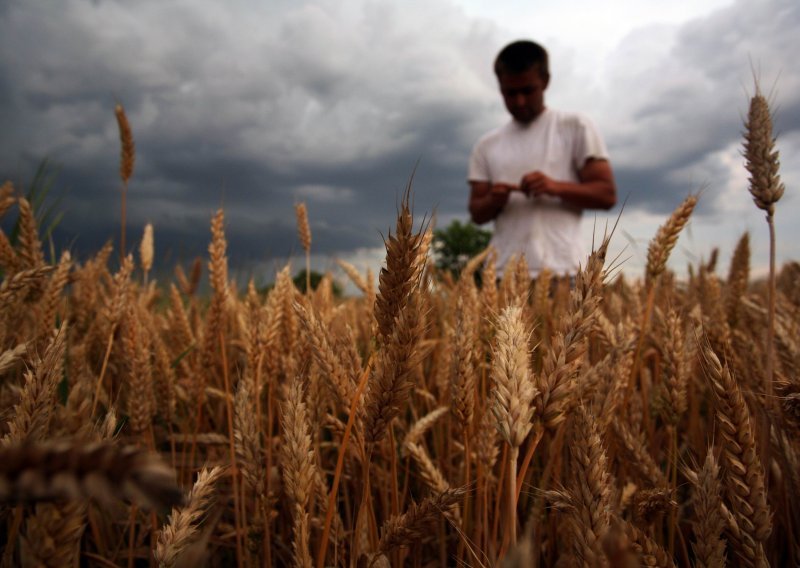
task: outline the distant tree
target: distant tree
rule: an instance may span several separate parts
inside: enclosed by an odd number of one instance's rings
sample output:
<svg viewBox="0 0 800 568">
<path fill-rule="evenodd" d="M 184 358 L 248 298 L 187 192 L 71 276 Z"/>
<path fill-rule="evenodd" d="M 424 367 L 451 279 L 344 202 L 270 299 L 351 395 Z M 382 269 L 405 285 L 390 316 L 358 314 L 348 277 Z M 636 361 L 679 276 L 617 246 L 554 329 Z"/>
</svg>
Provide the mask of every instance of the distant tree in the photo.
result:
<svg viewBox="0 0 800 568">
<path fill-rule="evenodd" d="M 306 275 L 306 271 L 304 268 L 294 276 L 293 281 L 295 285 L 301 292 L 305 293 L 307 280 Z M 322 281 L 324 274 L 311 270 L 310 273 L 310 281 L 312 290 L 316 290 L 320 282 Z M 341 297 L 343 293 L 342 286 L 336 280 L 332 280 L 332 286 L 334 297 Z"/>
<path fill-rule="evenodd" d="M 488 246 L 492 233 L 482 229 L 470 222 L 464 223 L 454 219 L 445 229 L 435 229 L 433 239 L 433 247 L 435 264 L 438 269 L 449 272 L 453 277 L 457 277 L 468 260 L 481 252 Z"/>
</svg>

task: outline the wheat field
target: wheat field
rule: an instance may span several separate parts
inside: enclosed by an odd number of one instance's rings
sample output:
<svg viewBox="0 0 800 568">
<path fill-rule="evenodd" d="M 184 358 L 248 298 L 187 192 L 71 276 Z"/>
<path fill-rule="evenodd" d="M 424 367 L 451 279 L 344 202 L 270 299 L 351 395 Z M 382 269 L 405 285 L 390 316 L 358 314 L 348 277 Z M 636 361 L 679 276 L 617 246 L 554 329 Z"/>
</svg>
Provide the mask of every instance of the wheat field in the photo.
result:
<svg viewBox="0 0 800 568">
<path fill-rule="evenodd" d="M 229 278 L 223 210 L 212 218 L 207 259 L 176 268 L 173 282 L 153 281 L 154 229 L 149 226 L 134 253 L 122 256 L 109 245 L 81 264 L 64 251 L 56 264 L 46 262 L 32 206 L 8 182 L 0 190 L 0 216 L 17 212 L 19 232 L 15 242 L 0 232 L 0 424 L 0 528 L 3 566 L 414 566 L 795 566 L 800 562 L 800 344 L 800 264 L 788 263 L 762 282 L 750 279 L 750 238 L 743 234 L 725 271 L 717 254 L 693 267 L 683 281 L 666 268 L 668 258 L 698 199 L 692 194 L 679 204 L 650 242 L 646 272 L 639 277 L 621 274 L 617 259 L 607 258 L 610 233 L 597 240 L 573 286 L 545 271 L 532 283 L 522 258 L 498 282 L 491 249 L 470 261 L 456 280 L 438 273 L 429 257 L 433 227 L 415 220 L 406 191 L 386 243 L 386 260 L 377 280 L 342 261 L 340 265 L 361 294 L 337 300 L 329 273 L 315 290 L 302 293 L 293 285 L 289 265 L 277 273 L 274 288 L 262 294 L 251 281 L 244 291 Z M 753 200 L 767 213 L 770 234 L 775 205 L 782 193 L 768 109 L 756 96 L 748 118 L 745 147 Z M 116 109 L 123 137 L 123 198 L 133 171 L 134 147 L 123 109 Z M 297 206 L 299 239 L 307 256 L 313 244 L 307 209 Z M 197 292 L 205 272 L 212 288 L 206 297 Z M 480 287 L 472 274 L 483 267 Z"/>
</svg>

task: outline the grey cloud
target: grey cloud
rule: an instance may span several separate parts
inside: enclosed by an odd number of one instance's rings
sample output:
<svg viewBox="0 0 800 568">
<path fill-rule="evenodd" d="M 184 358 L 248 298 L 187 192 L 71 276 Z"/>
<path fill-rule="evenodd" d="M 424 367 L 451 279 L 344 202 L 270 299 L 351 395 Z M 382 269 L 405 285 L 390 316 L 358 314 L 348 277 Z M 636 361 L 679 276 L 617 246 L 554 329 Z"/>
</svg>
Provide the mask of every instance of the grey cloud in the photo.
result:
<svg viewBox="0 0 800 568">
<path fill-rule="evenodd" d="M 618 48 L 611 73 L 611 85 L 617 89 L 605 107 L 612 119 L 606 121 L 610 146 L 619 165 L 618 172 L 622 187 L 631 190 L 631 207 L 663 212 L 677 205 L 685 186 L 674 181 L 674 172 L 708 165 L 708 156 L 739 142 L 743 128 L 742 119 L 747 110 L 747 95 L 753 93 L 751 64 L 767 89 L 777 77 L 777 90 L 773 98 L 778 111 L 776 129 L 784 134 L 800 128 L 798 109 L 800 103 L 800 71 L 785 66 L 787 54 L 800 51 L 800 37 L 796 32 L 800 18 L 800 6 L 792 0 L 777 0 L 755 3 L 739 0 L 732 5 L 671 32 L 665 27 L 641 30 L 628 37 Z M 699 212 L 710 212 L 709 204 L 720 206 L 721 202 L 713 197 L 715 188 L 724 186 L 729 182 L 730 168 L 713 168 L 702 182 L 709 182 L 711 195 Z M 625 108 L 611 108 L 621 101 Z"/>
</svg>

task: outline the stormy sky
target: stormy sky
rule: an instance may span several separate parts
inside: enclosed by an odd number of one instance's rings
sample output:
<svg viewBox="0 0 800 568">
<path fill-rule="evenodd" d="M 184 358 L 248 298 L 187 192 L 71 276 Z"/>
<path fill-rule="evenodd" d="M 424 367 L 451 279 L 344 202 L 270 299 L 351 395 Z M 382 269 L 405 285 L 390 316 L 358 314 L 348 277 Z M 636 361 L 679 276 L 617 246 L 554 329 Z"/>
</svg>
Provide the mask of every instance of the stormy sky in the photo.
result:
<svg viewBox="0 0 800 568">
<path fill-rule="evenodd" d="M 56 168 L 53 195 L 61 195 L 64 214 L 55 234 L 57 246 L 69 246 L 82 259 L 118 234 L 120 193 L 118 132 L 113 112 L 116 101 L 125 105 L 136 139 L 136 163 L 128 194 L 128 243 L 137 243 L 146 222 L 155 224 L 156 255 L 164 264 L 186 263 L 207 249 L 209 220 L 217 207 L 224 207 L 232 268 L 268 282 L 275 268 L 300 253 L 292 204 L 304 200 L 310 213 L 315 267 L 324 271 L 335 257 L 378 269 L 382 258 L 382 238 L 393 221 L 397 200 L 414 170 L 415 209 L 420 217 L 435 210 L 440 228 L 454 219 L 467 220 L 466 164 L 472 145 L 481 134 L 507 120 L 490 66 L 500 47 L 520 37 L 538 40 L 550 49 L 553 80 L 547 94 L 548 106 L 587 113 L 599 126 L 608 144 L 621 198 L 628 197 L 614 244 L 625 260 L 624 269 L 638 275 L 645 261 L 647 242 L 672 209 L 689 193 L 702 190 L 701 205 L 673 257 L 677 270 L 720 247 L 723 271 L 739 235 L 750 230 L 756 271 L 767 264 L 766 222 L 750 200 L 741 151 L 742 120 L 757 77 L 773 104 L 786 193 L 776 212 L 779 261 L 800 258 L 797 187 L 800 177 L 800 4 L 795 0 L 677 0 L 668 4 L 657 0 L 568 1 L 551 3 L 510 0 L 424 0 L 162 1 L 64 0 L 57 2 L 4 1 L 0 7 L 0 177 L 26 187 L 44 157 Z M 608 212 L 587 212 L 584 223 L 587 244 L 594 226 L 618 217 L 620 206 Z"/>
</svg>

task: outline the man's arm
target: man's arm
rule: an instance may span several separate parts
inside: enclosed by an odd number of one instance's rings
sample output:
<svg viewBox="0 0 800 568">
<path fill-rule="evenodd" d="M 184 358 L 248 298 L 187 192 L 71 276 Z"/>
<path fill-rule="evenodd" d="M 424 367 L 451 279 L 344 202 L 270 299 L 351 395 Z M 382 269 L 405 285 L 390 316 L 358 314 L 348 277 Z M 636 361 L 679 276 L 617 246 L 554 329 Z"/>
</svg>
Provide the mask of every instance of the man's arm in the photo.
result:
<svg viewBox="0 0 800 568">
<path fill-rule="evenodd" d="M 483 224 L 494 219 L 504 207 L 508 200 L 511 191 L 519 190 L 518 187 L 505 184 L 493 184 L 487 181 L 469 181 L 471 190 L 469 204 L 469 209 L 473 223 Z"/>
<path fill-rule="evenodd" d="M 554 180 L 539 171 L 528 173 L 521 180 L 520 189 L 529 195 L 550 195 L 558 197 L 567 204 L 583 209 L 609 209 L 617 203 L 616 186 L 610 164 L 606 159 L 589 159 L 578 173 L 579 183 Z"/>
</svg>

